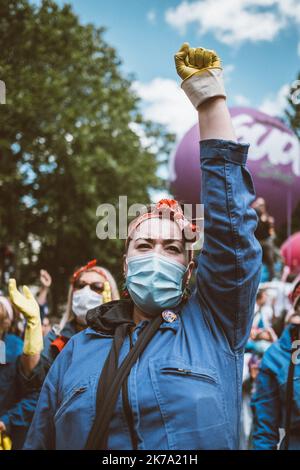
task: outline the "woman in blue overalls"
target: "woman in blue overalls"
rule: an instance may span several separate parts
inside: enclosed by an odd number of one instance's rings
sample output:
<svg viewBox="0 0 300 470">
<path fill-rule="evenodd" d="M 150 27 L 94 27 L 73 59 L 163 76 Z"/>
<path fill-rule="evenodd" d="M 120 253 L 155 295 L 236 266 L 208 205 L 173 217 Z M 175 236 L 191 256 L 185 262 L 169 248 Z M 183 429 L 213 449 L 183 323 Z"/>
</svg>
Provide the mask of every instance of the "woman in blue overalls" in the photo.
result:
<svg viewBox="0 0 300 470">
<path fill-rule="evenodd" d="M 124 259 L 124 271 L 129 298 L 108 303 L 89 311 L 87 317 L 89 328 L 71 338 L 52 366 L 43 386 L 32 425 L 25 445 L 26 449 L 234 449 L 238 446 L 243 358 L 243 350 L 250 331 L 256 294 L 260 276 L 261 248 L 254 236 L 257 219 L 251 206 L 255 195 L 251 177 L 245 166 L 249 145 L 237 143 L 227 106 L 219 57 L 214 52 L 200 48 L 191 48 L 185 43 L 175 56 L 176 69 L 183 81 L 182 88 L 198 111 L 201 137 L 202 201 L 205 207 L 204 247 L 197 260 L 196 289 L 188 297 L 187 288 L 195 264 L 190 247 L 195 228 L 189 224 L 176 201 L 164 199 L 130 224 Z"/>
<path fill-rule="evenodd" d="M 256 386 L 256 391 L 252 400 L 252 406 L 254 417 L 253 447 L 257 450 L 276 450 L 280 440 L 280 428 L 285 430 L 285 436 L 279 448 L 289 450 L 300 450 L 300 366 L 299 362 L 300 318 L 300 279 L 295 285 L 291 297 L 293 307 L 286 319 L 286 327 L 281 336 L 267 351 L 264 356 L 261 364 Z M 291 360 L 294 354 L 295 362 L 291 369 Z M 292 350 L 293 341 L 296 349 Z"/>
</svg>

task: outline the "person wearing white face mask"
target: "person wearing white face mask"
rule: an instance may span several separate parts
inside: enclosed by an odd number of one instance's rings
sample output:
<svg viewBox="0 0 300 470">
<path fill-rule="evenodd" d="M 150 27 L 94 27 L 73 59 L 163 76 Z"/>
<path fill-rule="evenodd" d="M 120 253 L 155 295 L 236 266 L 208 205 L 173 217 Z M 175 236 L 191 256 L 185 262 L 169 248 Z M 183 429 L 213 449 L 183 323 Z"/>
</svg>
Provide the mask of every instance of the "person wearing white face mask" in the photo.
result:
<svg viewBox="0 0 300 470">
<path fill-rule="evenodd" d="M 85 265 L 74 272 L 71 279 L 71 283 L 68 295 L 68 299 L 66 311 L 59 325 L 55 325 L 49 335 L 45 339 L 45 347 L 42 356 L 48 370 L 54 359 L 63 348 L 72 336 L 87 327 L 86 319 L 86 315 L 89 310 L 109 301 L 119 299 L 119 292 L 115 280 L 108 270 L 96 264 L 96 260 L 92 260 Z"/>
<path fill-rule="evenodd" d="M 79 324 L 86 325 L 86 315 L 87 311 L 103 303 L 103 295 L 92 290 L 89 284 L 77 291 L 73 292 L 72 305 L 72 310 L 76 318 L 76 320 Z"/>
<path fill-rule="evenodd" d="M 44 337 L 44 348 L 41 354 L 36 354 L 31 362 L 30 366 L 23 370 L 24 389 L 32 386 L 36 389 L 41 387 L 45 377 L 54 360 L 64 347 L 72 336 L 87 327 L 86 318 L 87 311 L 106 302 L 119 299 L 119 292 L 115 281 L 110 272 L 106 269 L 97 265 L 96 260 L 92 260 L 84 266 L 75 271 L 72 276 L 68 296 L 66 311 L 58 325 L 54 325 L 48 334 Z"/>
</svg>

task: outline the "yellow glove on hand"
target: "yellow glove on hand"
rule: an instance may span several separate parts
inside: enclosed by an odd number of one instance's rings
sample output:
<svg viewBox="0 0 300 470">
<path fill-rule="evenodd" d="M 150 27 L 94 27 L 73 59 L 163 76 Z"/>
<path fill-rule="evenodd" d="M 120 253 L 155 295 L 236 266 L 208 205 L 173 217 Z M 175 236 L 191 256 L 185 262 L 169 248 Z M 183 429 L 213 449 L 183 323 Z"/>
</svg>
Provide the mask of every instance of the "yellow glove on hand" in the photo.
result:
<svg viewBox="0 0 300 470">
<path fill-rule="evenodd" d="M 15 279 L 10 279 L 8 284 L 10 300 L 21 313 L 23 313 L 27 321 L 25 331 L 23 352 L 27 355 L 34 355 L 40 353 L 43 348 L 43 339 L 40 315 L 40 309 L 38 304 L 31 292 L 27 286 L 23 286 L 23 294 L 20 293 L 17 288 Z"/>
<path fill-rule="evenodd" d="M 181 86 L 196 109 L 201 104 L 208 99 L 213 97 L 220 96 L 226 98 L 226 95 L 223 82 L 221 63 L 220 59 L 214 51 L 202 48 L 191 48 L 188 43 L 184 43 L 174 57 L 176 69 L 179 76 L 183 80 Z"/>
<path fill-rule="evenodd" d="M 5 435 L 4 433 L 0 432 L 0 451 L 3 450 L 11 450 L 12 448 L 12 442 L 9 436 Z"/>
<path fill-rule="evenodd" d="M 102 294 L 103 296 L 103 303 L 110 302 L 112 299 L 110 286 L 108 281 L 105 281 L 104 284 L 104 290 Z"/>
</svg>

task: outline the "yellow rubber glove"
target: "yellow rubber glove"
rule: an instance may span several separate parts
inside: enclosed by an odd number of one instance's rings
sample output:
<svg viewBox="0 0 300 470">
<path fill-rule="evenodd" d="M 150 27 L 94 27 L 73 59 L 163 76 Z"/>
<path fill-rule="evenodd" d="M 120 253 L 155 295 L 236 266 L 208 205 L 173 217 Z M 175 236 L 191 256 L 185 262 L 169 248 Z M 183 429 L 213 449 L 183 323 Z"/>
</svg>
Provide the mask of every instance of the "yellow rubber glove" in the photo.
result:
<svg viewBox="0 0 300 470">
<path fill-rule="evenodd" d="M 12 448 L 12 442 L 10 438 L 10 437 L 5 434 L 1 432 L 0 433 L 0 451 L 3 450 L 11 450 Z"/>
<path fill-rule="evenodd" d="M 17 288 L 15 279 L 10 279 L 8 284 L 10 300 L 15 306 L 25 317 L 27 321 L 25 331 L 23 352 L 27 355 L 34 355 L 41 352 L 43 348 L 43 339 L 40 315 L 40 309 L 38 304 L 31 292 L 27 286 L 23 286 L 23 294 L 20 293 Z"/>
<path fill-rule="evenodd" d="M 112 300 L 111 291 L 110 285 L 108 281 L 105 281 L 104 284 L 104 290 L 102 294 L 103 296 L 103 303 L 110 302 Z"/>
<path fill-rule="evenodd" d="M 221 60 L 214 51 L 202 48 L 191 48 L 188 43 L 184 43 L 174 57 L 175 61 L 176 70 L 182 81 L 181 86 L 197 110 L 197 107 L 209 98 L 219 96 L 226 97 L 223 81 L 222 74 Z"/>
</svg>

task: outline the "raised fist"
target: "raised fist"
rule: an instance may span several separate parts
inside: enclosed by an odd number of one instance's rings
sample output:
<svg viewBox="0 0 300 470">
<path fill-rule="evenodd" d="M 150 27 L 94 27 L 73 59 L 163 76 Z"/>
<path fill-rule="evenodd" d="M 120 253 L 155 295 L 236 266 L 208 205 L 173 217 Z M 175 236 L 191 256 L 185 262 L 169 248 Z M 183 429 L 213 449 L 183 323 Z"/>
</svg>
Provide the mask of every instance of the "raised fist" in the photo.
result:
<svg viewBox="0 0 300 470">
<path fill-rule="evenodd" d="M 174 57 L 175 61 L 176 70 L 182 81 L 181 86 L 193 105 L 196 109 L 204 102 L 208 99 L 216 97 L 221 97 L 226 98 L 226 95 L 223 83 L 221 61 L 215 51 L 202 48 L 191 48 L 188 43 L 184 43 Z"/>
<path fill-rule="evenodd" d="M 205 70 L 212 68 L 217 68 L 221 69 L 221 62 L 215 51 L 199 47 L 197 48 L 191 48 L 188 43 L 184 43 L 181 47 L 179 51 L 174 55 L 176 69 L 178 74 L 183 81 L 189 78 L 195 74 L 199 74 Z"/>
</svg>

